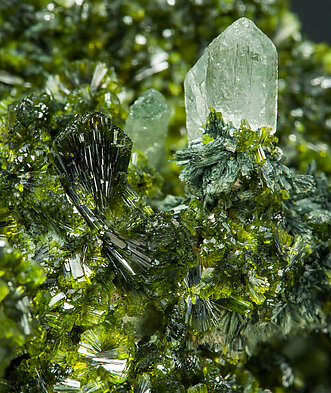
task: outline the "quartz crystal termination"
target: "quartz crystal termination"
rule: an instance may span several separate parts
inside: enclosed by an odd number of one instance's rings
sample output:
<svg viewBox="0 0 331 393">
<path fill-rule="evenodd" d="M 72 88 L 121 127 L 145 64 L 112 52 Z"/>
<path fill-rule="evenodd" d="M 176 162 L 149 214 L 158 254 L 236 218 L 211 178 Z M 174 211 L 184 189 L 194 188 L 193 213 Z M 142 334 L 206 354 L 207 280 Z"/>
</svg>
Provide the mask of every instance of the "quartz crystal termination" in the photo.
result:
<svg viewBox="0 0 331 393">
<path fill-rule="evenodd" d="M 132 140 L 134 150 L 139 150 L 145 153 L 148 159 L 150 164 L 156 167 L 161 163 L 164 152 L 164 143 L 168 130 L 168 126 L 170 118 L 170 109 L 165 99 L 161 93 L 154 89 L 149 89 L 142 94 L 132 105 L 128 116 L 126 122 L 124 130 Z"/>
<path fill-rule="evenodd" d="M 240 18 L 212 41 L 204 53 L 188 73 L 184 81 L 185 97 L 185 103 L 187 119 L 186 123 L 189 143 L 193 140 L 201 137 L 201 127 L 206 121 L 210 106 L 223 114 L 224 122 L 233 124 L 237 129 L 243 119 L 247 120 L 253 130 L 266 126 L 272 127 L 274 134 L 276 130 L 278 79 L 278 59 L 276 47 L 268 37 L 250 20 L 246 18 Z"/>
</svg>

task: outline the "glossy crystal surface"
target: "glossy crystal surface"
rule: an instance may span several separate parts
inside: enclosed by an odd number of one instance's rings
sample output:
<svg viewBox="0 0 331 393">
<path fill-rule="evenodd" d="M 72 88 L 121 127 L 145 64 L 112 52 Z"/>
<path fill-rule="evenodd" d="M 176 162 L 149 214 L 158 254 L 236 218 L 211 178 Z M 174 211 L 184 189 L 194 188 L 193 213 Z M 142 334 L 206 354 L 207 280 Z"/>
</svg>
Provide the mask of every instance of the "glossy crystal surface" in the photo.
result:
<svg viewBox="0 0 331 393">
<path fill-rule="evenodd" d="M 157 166 L 159 163 L 164 151 L 164 143 L 168 130 L 168 126 L 170 118 L 170 109 L 163 95 L 155 89 L 149 89 L 142 94 L 133 104 L 130 108 L 130 112 L 126 121 L 124 130 L 132 140 L 134 149 L 139 150 L 145 153 L 151 165 Z"/>
<path fill-rule="evenodd" d="M 226 123 L 232 122 L 237 129 L 243 119 L 247 120 L 253 130 L 266 126 L 272 127 L 274 133 L 276 129 L 278 80 L 277 81 L 277 51 L 271 40 L 250 20 L 246 18 L 241 18 L 235 22 L 210 43 L 206 51 L 188 73 L 184 81 L 186 114 L 187 114 L 187 129 L 189 142 L 201 136 L 201 126 L 205 123 L 208 113 L 208 107 L 212 107 L 217 111 L 221 111 Z"/>
</svg>

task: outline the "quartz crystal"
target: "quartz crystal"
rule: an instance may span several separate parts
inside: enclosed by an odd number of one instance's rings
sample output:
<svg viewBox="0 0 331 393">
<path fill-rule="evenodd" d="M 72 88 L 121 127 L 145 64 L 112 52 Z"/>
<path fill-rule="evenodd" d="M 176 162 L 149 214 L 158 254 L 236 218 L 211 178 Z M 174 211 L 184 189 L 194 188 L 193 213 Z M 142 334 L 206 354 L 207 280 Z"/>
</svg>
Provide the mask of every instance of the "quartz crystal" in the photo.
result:
<svg viewBox="0 0 331 393">
<path fill-rule="evenodd" d="M 165 99 L 161 93 L 154 89 L 149 89 L 140 96 L 133 104 L 130 108 L 130 112 L 127 118 L 124 130 L 133 142 L 133 149 L 145 152 L 150 164 L 156 167 L 159 165 L 162 160 L 164 149 L 164 143 L 168 130 L 168 126 L 170 118 L 170 109 Z"/>
<path fill-rule="evenodd" d="M 237 129 L 243 119 L 247 120 L 253 130 L 266 126 L 271 126 L 274 133 L 276 129 L 277 105 L 277 92 L 278 88 L 277 71 L 278 62 L 277 57 L 277 51 L 271 40 L 250 20 L 246 18 L 241 18 L 235 22 L 216 38 L 210 44 L 202 56 L 187 74 L 184 83 L 188 138 L 189 142 L 200 137 L 202 132 L 200 128 L 205 122 L 209 111 L 207 107 L 212 106 L 216 111 L 222 112 L 225 122 L 231 122 Z"/>
</svg>

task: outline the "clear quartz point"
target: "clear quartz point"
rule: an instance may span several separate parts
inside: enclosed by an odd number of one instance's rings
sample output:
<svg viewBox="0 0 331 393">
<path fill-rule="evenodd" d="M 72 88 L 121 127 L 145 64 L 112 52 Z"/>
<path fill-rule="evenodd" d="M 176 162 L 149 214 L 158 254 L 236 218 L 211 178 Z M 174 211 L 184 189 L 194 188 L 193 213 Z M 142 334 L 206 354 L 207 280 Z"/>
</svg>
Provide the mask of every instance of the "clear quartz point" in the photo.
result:
<svg viewBox="0 0 331 393">
<path fill-rule="evenodd" d="M 222 113 L 226 123 L 231 122 L 236 128 L 240 126 L 242 119 L 246 119 L 254 130 L 264 126 L 271 126 L 274 134 L 276 130 L 278 79 L 278 59 L 276 47 L 270 39 L 250 20 L 246 18 L 240 18 L 213 40 L 204 53 L 188 73 L 184 81 L 186 114 L 187 118 L 186 123 L 189 143 L 201 137 L 202 132 L 201 127 L 206 121 L 209 105 Z"/>
<path fill-rule="evenodd" d="M 132 140 L 134 149 L 143 151 L 146 155 L 149 161 L 149 163 L 156 167 L 161 163 L 164 152 L 164 143 L 168 130 L 168 126 L 170 118 L 170 109 L 163 95 L 155 89 L 150 89 L 146 91 L 131 105 L 129 114 L 127 118 L 124 130 Z"/>
</svg>

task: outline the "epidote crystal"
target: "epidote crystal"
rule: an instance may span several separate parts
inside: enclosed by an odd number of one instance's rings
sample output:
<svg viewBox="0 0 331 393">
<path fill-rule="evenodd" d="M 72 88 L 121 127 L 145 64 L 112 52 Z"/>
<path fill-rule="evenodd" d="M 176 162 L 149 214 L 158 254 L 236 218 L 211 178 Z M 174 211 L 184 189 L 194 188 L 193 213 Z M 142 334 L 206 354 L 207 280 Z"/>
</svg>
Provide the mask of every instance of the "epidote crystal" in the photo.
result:
<svg viewBox="0 0 331 393">
<path fill-rule="evenodd" d="M 208 113 L 208 107 L 212 107 L 221 112 L 226 123 L 232 122 L 235 127 L 239 127 L 242 119 L 246 119 L 254 131 L 263 126 L 271 126 L 274 133 L 276 129 L 278 83 L 277 76 L 277 51 L 271 40 L 250 20 L 246 18 L 241 18 L 228 27 L 225 31 L 212 41 L 202 56 L 187 74 L 184 83 L 188 138 L 189 142 L 200 137 L 202 132 L 200 128 L 205 123 Z"/>
<path fill-rule="evenodd" d="M 140 96 L 133 104 L 130 108 L 130 112 L 126 121 L 124 130 L 132 140 L 134 149 L 143 151 L 146 155 L 151 165 L 158 166 L 163 155 L 165 138 L 167 134 L 170 115 L 170 109 L 165 99 L 161 93 L 154 89 L 149 89 Z"/>
</svg>

